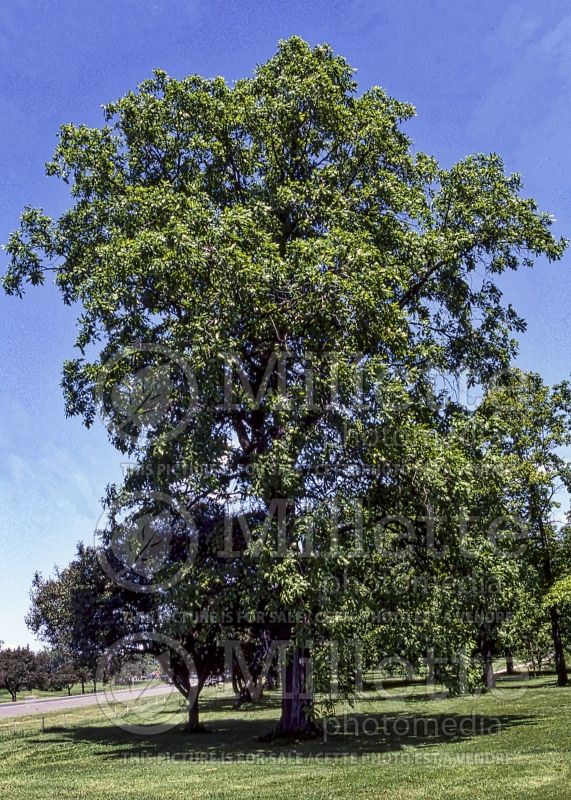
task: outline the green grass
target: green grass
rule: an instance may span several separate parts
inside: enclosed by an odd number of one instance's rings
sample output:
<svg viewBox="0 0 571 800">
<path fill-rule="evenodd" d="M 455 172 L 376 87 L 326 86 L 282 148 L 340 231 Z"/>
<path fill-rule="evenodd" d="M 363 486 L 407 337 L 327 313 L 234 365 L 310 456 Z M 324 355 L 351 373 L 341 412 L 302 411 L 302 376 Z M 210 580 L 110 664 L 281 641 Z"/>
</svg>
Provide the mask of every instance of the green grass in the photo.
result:
<svg viewBox="0 0 571 800">
<path fill-rule="evenodd" d="M 46 698 L 48 699 L 52 698 L 67 697 L 68 693 L 67 689 L 57 690 L 49 690 L 31 689 L 29 690 L 23 690 L 17 693 L 17 701 L 23 701 L 30 697 L 41 699 Z M 13 702 L 10 693 L 5 690 L 0 690 L 0 703 Z M 81 688 L 80 683 L 72 686 L 71 695 L 81 695 Z M 87 684 L 85 690 L 85 694 L 92 693 L 92 684 Z"/>
<path fill-rule="evenodd" d="M 427 698 L 421 685 L 405 700 L 400 689 L 384 700 L 372 692 L 351 714 L 354 718 L 343 733 L 343 716 L 329 723 L 327 739 L 291 744 L 264 744 L 257 738 L 272 728 L 279 711 L 276 697 L 259 707 L 236 711 L 230 698 L 218 689 L 209 690 L 203 718 L 210 732 L 190 737 L 176 729 L 158 736 L 133 736 L 105 718 L 97 707 L 54 713 L 45 722 L 47 732 L 39 733 L 39 718 L 18 719 L 15 736 L 12 721 L 0 720 L 0 796 L 12 800 L 37 800 L 52 796 L 62 800 L 128 800 L 200 798 L 259 798 L 307 800 L 311 798 L 397 798 L 403 800 L 454 798 L 517 800 L 570 800 L 571 787 L 571 689 L 556 688 L 552 675 L 525 684 L 507 681 L 496 694 L 440 700 Z M 147 705 L 146 721 L 169 719 L 179 703 L 173 696 L 166 704 Z"/>
<path fill-rule="evenodd" d="M 66 688 L 59 690 L 50 689 L 48 690 L 36 689 L 22 690 L 17 693 L 17 702 L 24 701 L 28 698 L 32 697 L 35 699 L 54 699 L 62 697 L 82 695 L 81 684 L 79 683 L 72 686 L 70 696 Z M 10 693 L 3 689 L 0 689 L 0 703 L 4 703 L 13 702 Z M 148 686 L 161 684 L 160 680 L 149 679 L 144 681 L 144 685 Z M 90 681 L 85 684 L 85 694 L 93 694 L 93 685 Z M 128 690 L 130 686 L 124 685 L 116 688 Z M 98 690 L 104 688 L 102 684 L 98 684 Z M 134 684 L 135 688 L 139 684 Z"/>
</svg>

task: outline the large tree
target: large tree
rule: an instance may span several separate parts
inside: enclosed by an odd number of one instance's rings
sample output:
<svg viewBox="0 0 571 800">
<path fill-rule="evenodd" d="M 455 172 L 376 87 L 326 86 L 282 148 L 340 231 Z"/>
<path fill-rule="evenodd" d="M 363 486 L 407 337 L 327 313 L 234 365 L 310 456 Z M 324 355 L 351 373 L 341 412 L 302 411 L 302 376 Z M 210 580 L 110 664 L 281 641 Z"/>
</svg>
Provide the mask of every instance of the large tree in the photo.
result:
<svg viewBox="0 0 571 800">
<path fill-rule="evenodd" d="M 64 376 L 67 410 L 92 424 L 100 401 L 114 443 L 140 466 L 125 482 L 129 492 L 164 492 L 191 509 L 207 496 L 218 512 L 247 514 L 251 536 L 245 537 L 249 557 L 255 545 L 255 568 L 246 573 L 247 600 L 269 615 L 295 608 L 296 618 L 272 632 L 290 642 L 279 731 L 287 734 L 311 727 L 311 696 L 307 672 L 312 642 L 318 641 L 323 581 L 340 570 L 356 544 L 352 524 L 333 525 L 326 511 L 365 499 L 369 531 L 388 512 L 385 487 L 395 491 L 394 478 L 380 477 L 378 467 L 399 460 L 399 450 L 382 436 L 396 431 L 408 453 L 412 427 L 432 424 L 425 419 L 426 370 L 447 374 L 464 367 L 479 379 L 507 364 L 516 347 L 511 335 L 524 324 L 503 298 L 494 278 L 541 255 L 558 260 L 565 246 L 551 237 L 549 217 L 520 195 L 520 177 L 505 174 L 499 156 L 473 155 L 445 171 L 434 159 L 414 151 L 401 126 L 415 111 L 376 87 L 358 94 L 353 69 L 327 46 L 314 47 L 295 37 L 281 43 L 275 56 L 235 85 L 194 75 L 179 81 L 161 72 L 106 108 L 104 128 L 65 125 L 49 171 L 71 185 L 73 204 L 58 220 L 29 207 L 8 245 L 11 261 L 3 283 L 7 292 L 21 295 L 26 283 L 39 284 L 52 270 L 65 303 L 79 306 L 78 358 L 65 363 Z M 371 430 L 384 441 L 372 453 L 364 438 Z M 420 508 L 424 492 L 417 486 L 411 508 Z M 404 398 L 413 410 L 399 412 Z"/>
</svg>

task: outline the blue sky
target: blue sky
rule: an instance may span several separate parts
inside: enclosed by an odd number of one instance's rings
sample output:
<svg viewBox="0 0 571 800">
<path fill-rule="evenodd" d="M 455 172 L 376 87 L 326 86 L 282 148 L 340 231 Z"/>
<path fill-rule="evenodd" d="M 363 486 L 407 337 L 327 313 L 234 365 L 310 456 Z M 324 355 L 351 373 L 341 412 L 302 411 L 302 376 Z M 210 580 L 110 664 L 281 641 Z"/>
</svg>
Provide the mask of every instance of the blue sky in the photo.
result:
<svg viewBox="0 0 571 800">
<path fill-rule="evenodd" d="M 417 148 L 436 155 L 445 166 L 474 151 L 502 153 L 508 169 L 523 173 L 527 193 L 557 217 L 557 232 L 571 237 L 571 146 L 571 12 L 567 4 L 546 0 L 539 6 L 530 0 L 511 3 L 435 0 L 263 0 L 11 0 L 0 5 L 0 241 L 5 242 L 25 204 L 40 205 L 58 215 L 69 202 L 64 186 L 44 176 L 43 166 L 53 152 L 60 123 L 102 124 L 100 105 L 117 98 L 160 67 L 177 77 L 196 72 L 209 76 L 222 75 L 230 81 L 250 74 L 254 65 L 272 56 L 278 39 L 297 33 L 313 44 L 327 41 L 355 67 L 361 87 L 380 84 L 396 97 L 414 103 L 419 116 L 407 126 Z M 62 361 L 72 354 L 75 315 L 61 304 L 53 287 L 30 291 L 23 302 L 0 295 L 0 592 L 0 639 L 10 644 L 34 642 L 23 621 L 33 572 L 49 573 L 55 563 L 64 566 L 73 555 L 78 539 L 92 541 L 105 485 L 121 476 L 120 460 L 107 442 L 102 427 L 86 431 L 78 420 L 66 420 L 59 385 Z M 525 368 L 541 371 L 549 382 L 568 376 L 569 255 L 558 265 L 542 265 L 503 281 L 506 295 L 528 321 L 518 362 Z M 6 255 L 0 254 L 0 271 Z"/>
</svg>

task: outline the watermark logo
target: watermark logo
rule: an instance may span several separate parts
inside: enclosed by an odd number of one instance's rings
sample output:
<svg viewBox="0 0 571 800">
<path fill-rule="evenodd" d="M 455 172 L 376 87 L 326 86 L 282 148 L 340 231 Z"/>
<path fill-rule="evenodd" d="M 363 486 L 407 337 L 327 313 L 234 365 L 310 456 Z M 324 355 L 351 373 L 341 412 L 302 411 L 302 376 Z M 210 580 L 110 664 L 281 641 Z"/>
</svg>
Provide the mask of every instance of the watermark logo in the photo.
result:
<svg viewBox="0 0 571 800">
<path fill-rule="evenodd" d="M 156 491 L 131 494 L 111 504 L 100 517 L 95 534 L 99 562 L 107 575 L 116 584 L 130 591 L 149 594 L 171 588 L 187 574 L 195 559 L 198 547 L 198 531 L 192 515 L 183 503 L 167 494 Z M 98 544 L 102 538 L 106 546 Z"/>
<path fill-rule="evenodd" d="M 95 400 L 102 422 L 114 437 L 126 444 L 136 444 L 147 432 L 159 433 L 164 441 L 175 439 L 184 431 L 197 411 L 199 392 L 196 379 L 188 361 L 183 355 L 165 346 L 151 343 L 133 343 L 106 361 L 95 386 Z"/>
</svg>

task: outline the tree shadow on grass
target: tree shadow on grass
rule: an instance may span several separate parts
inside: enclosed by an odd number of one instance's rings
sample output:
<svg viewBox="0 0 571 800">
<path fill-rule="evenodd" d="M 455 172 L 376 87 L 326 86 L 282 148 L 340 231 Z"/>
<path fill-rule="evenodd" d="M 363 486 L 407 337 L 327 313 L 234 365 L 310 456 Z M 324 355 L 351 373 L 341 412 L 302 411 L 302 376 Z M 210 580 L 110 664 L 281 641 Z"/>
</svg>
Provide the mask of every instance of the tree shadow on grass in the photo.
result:
<svg viewBox="0 0 571 800">
<path fill-rule="evenodd" d="M 496 689 L 521 690 L 556 688 L 558 688 L 557 680 L 547 681 L 543 680 L 544 676 L 542 674 L 541 679 L 531 676 L 525 679 L 521 678 L 518 680 L 514 678 L 510 679 L 503 678 L 497 682 Z"/>
<path fill-rule="evenodd" d="M 461 742 L 484 736 L 496 736 L 515 726 L 536 724 L 534 718 L 514 715 L 409 714 L 405 713 L 369 714 L 361 713 L 332 716 L 322 721 L 322 735 L 313 740 L 287 743 L 261 743 L 260 736 L 268 733 L 275 720 L 232 717 L 207 721 L 208 731 L 205 735 L 189 735 L 183 731 L 182 726 L 158 735 L 136 734 L 111 724 L 80 727 L 75 726 L 46 729 L 51 743 L 75 742 L 101 747 L 93 755 L 106 759 L 146 759 L 151 757 L 184 761 L 249 760 L 292 756 L 297 759 L 355 757 L 365 757 L 382 753 L 395 753 L 411 747 L 422 748 Z M 47 741 L 44 734 L 32 741 L 43 744 Z"/>
</svg>

